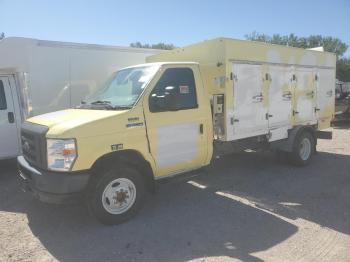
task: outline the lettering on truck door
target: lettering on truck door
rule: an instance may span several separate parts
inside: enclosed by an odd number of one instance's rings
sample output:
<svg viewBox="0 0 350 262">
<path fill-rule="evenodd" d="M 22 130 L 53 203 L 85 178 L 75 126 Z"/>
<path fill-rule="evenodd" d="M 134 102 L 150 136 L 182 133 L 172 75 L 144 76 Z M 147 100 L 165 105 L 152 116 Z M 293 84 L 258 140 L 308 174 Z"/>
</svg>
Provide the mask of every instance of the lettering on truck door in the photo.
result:
<svg viewBox="0 0 350 262">
<path fill-rule="evenodd" d="M 147 130 L 151 153 L 155 161 L 157 170 L 156 177 L 174 174 L 200 167 L 206 161 L 208 148 L 207 141 L 207 132 L 205 122 L 207 118 L 207 111 L 198 103 L 200 94 L 197 91 L 200 78 L 198 71 L 194 71 L 192 66 L 180 66 L 182 67 L 163 68 L 159 79 L 151 89 L 150 93 L 144 97 L 144 108 Z"/>
</svg>

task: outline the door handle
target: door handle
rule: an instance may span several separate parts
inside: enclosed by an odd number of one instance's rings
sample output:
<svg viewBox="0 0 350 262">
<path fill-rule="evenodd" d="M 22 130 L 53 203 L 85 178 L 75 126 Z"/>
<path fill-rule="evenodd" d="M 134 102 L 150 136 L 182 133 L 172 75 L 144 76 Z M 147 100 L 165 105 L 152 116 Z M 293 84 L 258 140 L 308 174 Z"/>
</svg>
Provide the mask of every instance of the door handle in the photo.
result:
<svg viewBox="0 0 350 262">
<path fill-rule="evenodd" d="M 251 98 L 255 101 L 252 102 L 262 102 L 263 100 L 263 96 L 261 92 L 259 95 L 256 95 Z"/>
<path fill-rule="evenodd" d="M 203 134 L 203 124 L 200 124 L 199 128 L 200 134 Z"/>
<path fill-rule="evenodd" d="M 314 91 L 312 91 L 308 93 L 305 95 L 313 98 L 314 96 Z"/>
<path fill-rule="evenodd" d="M 265 117 L 267 121 L 270 117 L 272 117 L 274 116 L 268 113 L 266 113 Z"/>
<path fill-rule="evenodd" d="M 293 116 L 297 114 L 299 114 L 299 112 L 294 110 L 293 111 Z"/>
<path fill-rule="evenodd" d="M 292 97 L 292 93 L 291 92 L 287 92 L 282 95 L 283 99 L 283 100 L 288 101 L 290 101 Z"/>
<path fill-rule="evenodd" d="M 15 119 L 14 117 L 14 113 L 12 112 L 8 112 L 8 119 L 9 123 L 14 123 Z"/>
</svg>

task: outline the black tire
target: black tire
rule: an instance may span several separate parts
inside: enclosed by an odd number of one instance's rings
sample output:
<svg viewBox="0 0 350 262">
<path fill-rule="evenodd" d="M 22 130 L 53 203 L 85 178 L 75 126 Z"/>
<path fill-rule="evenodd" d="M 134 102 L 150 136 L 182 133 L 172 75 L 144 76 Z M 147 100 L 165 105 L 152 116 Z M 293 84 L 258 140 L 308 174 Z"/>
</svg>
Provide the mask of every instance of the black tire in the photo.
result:
<svg viewBox="0 0 350 262">
<path fill-rule="evenodd" d="M 311 133 L 307 131 L 302 131 L 297 137 L 294 142 L 293 149 L 293 151 L 288 154 L 288 159 L 290 163 L 296 166 L 305 166 L 309 164 L 315 151 L 316 143 L 315 139 Z M 305 153 L 302 148 L 304 147 L 305 149 L 305 145 L 304 143 L 308 144 L 306 147 L 310 146 L 309 150 Z"/>
<path fill-rule="evenodd" d="M 122 223 L 128 220 L 134 216 L 139 210 L 142 206 L 146 190 L 145 189 L 145 185 L 140 173 L 136 170 L 132 168 L 125 166 L 117 166 L 119 167 L 112 168 L 99 175 L 94 179 L 92 181 L 89 187 L 87 202 L 88 207 L 90 212 L 97 220 L 106 225 L 114 225 Z M 113 188 L 117 188 L 119 182 L 111 183 L 117 179 L 122 179 L 131 181 L 134 186 L 135 199 L 132 205 L 128 209 L 123 212 L 119 214 L 113 214 L 108 211 L 103 205 L 108 205 L 110 199 L 106 197 L 104 201 L 102 197 L 109 184 Z M 118 193 L 115 193 L 115 197 L 112 198 L 117 202 L 118 197 Z M 124 203 L 124 200 L 122 200 L 117 203 Z M 114 184 L 118 184 L 115 187 Z M 122 192 L 121 194 L 126 194 Z"/>
</svg>

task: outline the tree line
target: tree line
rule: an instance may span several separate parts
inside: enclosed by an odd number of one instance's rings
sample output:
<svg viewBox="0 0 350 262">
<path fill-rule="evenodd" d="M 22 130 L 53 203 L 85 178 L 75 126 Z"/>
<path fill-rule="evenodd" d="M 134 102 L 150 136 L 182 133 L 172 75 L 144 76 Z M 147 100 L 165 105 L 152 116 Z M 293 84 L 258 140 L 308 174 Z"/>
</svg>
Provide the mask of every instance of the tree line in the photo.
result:
<svg viewBox="0 0 350 262">
<path fill-rule="evenodd" d="M 133 42 L 135 43 L 130 43 L 130 47 L 139 48 L 158 49 L 167 50 L 171 50 L 177 48 L 175 45 L 171 44 L 162 43 L 162 42 L 155 44 L 143 44 L 140 42 Z"/>
<path fill-rule="evenodd" d="M 284 45 L 289 46 L 303 48 L 312 48 L 322 46 L 325 51 L 335 53 L 337 57 L 336 70 L 336 77 L 340 80 L 346 82 L 350 82 L 350 57 L 346 58 L 344 55 L 348 49 L 348 45 L 340 40 L 340 39 L 328 36 L 315 35 L 311 35 L 307 37 L 299 37 L 293 34 L 286 35 L 274 34 L 272 36 L 255 32 L 244 36 L 247 40 L 264 42 L 274 44 Z"/>
<path fill-rule="evenodd" d="M 264 42 L 273 44 L 284 45 L 293 47 L 304 48 L 304 49 L 318 47 L 322 46 L 325 51 L 335 53 L 340 59 L 348 49 L 348 45 L 340 40 L 340 39 L 328 36 L 315 35 L 311 35 L 307 37 L 299 37 L 294 34 L 284 35 L 276 34 L 270 35 L 253 32 L 253 33 L 245 35 L 245 37 L 247 40 Z"/>
</svg>

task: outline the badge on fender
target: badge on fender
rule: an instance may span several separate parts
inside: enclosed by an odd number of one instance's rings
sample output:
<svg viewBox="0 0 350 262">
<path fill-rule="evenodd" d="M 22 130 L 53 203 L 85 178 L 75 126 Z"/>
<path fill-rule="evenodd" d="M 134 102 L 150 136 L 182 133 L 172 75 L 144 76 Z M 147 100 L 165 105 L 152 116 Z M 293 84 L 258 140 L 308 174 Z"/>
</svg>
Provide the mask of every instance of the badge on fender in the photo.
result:
<svg viewBox="0 0 350 262">
<path fill-rule="evenodd" d="M 111 150 L 114 151 L 120 150 L 123 149 L 123 144 L 114 144 L 112 145 L 111 146 Z"/>
</svg>

